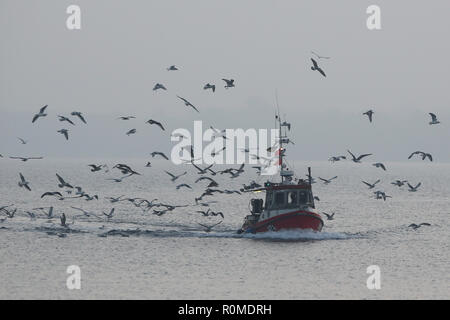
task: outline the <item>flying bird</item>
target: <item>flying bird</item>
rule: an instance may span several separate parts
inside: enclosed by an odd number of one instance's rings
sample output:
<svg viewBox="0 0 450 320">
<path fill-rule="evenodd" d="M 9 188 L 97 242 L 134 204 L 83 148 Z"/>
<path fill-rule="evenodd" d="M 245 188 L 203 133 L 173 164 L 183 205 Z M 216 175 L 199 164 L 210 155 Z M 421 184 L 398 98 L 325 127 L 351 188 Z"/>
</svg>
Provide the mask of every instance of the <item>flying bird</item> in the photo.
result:
<svg viewBox="0 0 450 320">
<path fill-rule="evenodd" d="M 437 116 L 433 113 L 429 113 L 429 114 L 431 117 L 431 122 L 428 123 L 431 125 L 437 124 L 441 123 L 437 120 Z"/>
<path fill-rule="evenodd" d="M 153 158 L 158 155 L 159 156 L 163 157 L 164 159 L 169 160 L 169 159 L 164 153 L 155 151 L 156 152 L 152 152 L 151 155 Z"/>
<path fill-rule="evenodd" d="M 29 160 L 40 160 L 44 158 L 42 157 L 8 157 L 11 159 L 17 159 L 22 161 L 25 162 Z"/>
<path fill-rule="evenodd" d="M 136 133 L 138 131 L 136 129 L 132 129 L 130 130 L 125 134 L 128 136 L 129 136 Z"/>
<path fill-rule="evenodd" d="M 135 119 L 135 117 L 133 116 L 123 116 L 116 119 L 125 120 Z"/>
<path fill-rule="evenodd" d="M 324 184 L 328 184 L 332 182 L 332 180 L 336 179 L 338 177 L 336 176 L 329 179 L 325 179 L 320 177 L 318 178 L 324 182 Z"/>
<path fill-rule="evenodd" d="M 184 101 L 185 105 L 191 107 L 196 111 L 199 112 L 198 109 L 187 100 L 184 98 L 177 95 L 177 97 L 183 101 Z"/>
<path fill-rule="evenodd" d="M 332 57 L 327 57 L 318 55 L 318 54 L 313 51 L 310 52 L 315 55 L 318 59 L 329 59 Z"/>
<path fill-rule="evenodd" d="M 334 211 L 332 214 L 325 213 L 327 212 L 322 212 L 322 214 L 324 214 L 327 218 L 327 220 L 334 220 L 334 215 L 335 215 Z"/>
<path fill-rule="evenodd" d="M 424 160 L 427 158 L 431 161 L 433 161 L 433 158 L 431 154 L 420 151 L 416 151 L 412 153 L 411 153 L 409 157 L 407 158 L 410 159 L 415 155 L 419 155 L 423 158 L 421 159 Z"/>
<path fill-rule="evenodd" d="M 65 121 L 73 125 L 75 125 L 70 119 L 64 116 L 58 115 L 59 121 L 61 121 L 61 122 Z"/>
<path fill-rule="evenodd" d="M 416 192 L 421 185 L 421 182 L 419 182 L 415 187 L 413 186 L 409 183 L 407 183 L 407 184 L 409 188 L 409 190 L 407 191 L 412 192 Z"/>
<path fill-rule="evenodd" d="M 23 145 L 28 144 L 26 143 L 28 142 L 23 139 L 19 137 L 18 138 Z"/>
<path fill-rule="evenodd" d="M 333 163 L 337 161 L 339 161 L 343 159 L 345 160 L 346 158 L 346 156 L 345 156 L 339 155 L 341 156 L 333 156 L 328 159 L 330 161 Z"/>
<path fill-rule="evenodd" d="M 381 181 L 379 180 L 378 180 L 373 183 L 372 184 L 365 181 L 361 181 L 368 186 L 370 190 L 371 189 L 375 188 L 376 184 L 377 184 Z"/>
<path fill-rule="evenodd" d="M 199 223 L 198 224 L 203 227 L 206 229 L 203 231 L 207 232 L 211 232 L 213 228 L 223 222 L 221 221 L 217 223 L 212 225 L 207 225 Z"/>
<path fill-rule="evenodd" d="M 75 112 L 71 112 L 72 117 L 73 116 L 77 116 L 83 123 L 87 124 L 86 120 L 85 119 L 81 112 L 73 111 Z"/>
<path fill-rule="evenodd" d="M 363 114 L 363 115 L 367 115 L 368 118 L 371 123 L 372 123 L 372 119 L 374 112 L 373 110 L 370 110 L 364 113 Z"/>
<path fill-rule="evenodd" d="M 378 168 L 380 168 L 384 170 L 385 172 L 386 170 L 386 168 L 384 164 L 382 163 L 376 163 L 372 164 L 372 165 Z"/>
<path fill-rule="evenodd" d="M 58 187 L 61 188 L 67 187 L 68 188 L 73 189 L 73 186 L 66 182 L 60 175 L 56 173 L 57 178 L 59 182 Z"/>
<path fill-rule="evenodd" d="M 173 182 L 175 181 L 182 176 L 186 175 L 187 173 L 186 171 L 183 173 L 177 176 L 176 176 L 173 174 L 167 171 L 163 171 L 170 176 L 171 176 L 171 181 Z"/>
<path fill-rule="evenodd" d="M 415 230 L 421 227 L 422 226 L 431 226 L 431 224 L 427 223 L 421 223 L 418 225 L 414 223 L 412 224 L 411 224 L 407 227 L 410 227 L 414 229 Z"/>
<path fill-rule="evenodd" d="M 183 187 L 185 187 L 191 189 L 193 188 L 187 184 L 181 184 L 177 186 L 176 189 L 178 190 Z"/>
<path fill-rule="evenodd" d="M 60 129 L 62 130 L 58 130 L 57 132 L 63 135 L 64 135 L 64 136 L 66 139 L 67 141 L 69 138 L 68 130 L 66 129 Z"/>
<path fill-rule="evenodd" d="M 32 120 L 32 123 L 34 123 L 38 118 L 47 116 L 47 113 L 46 115 L 45 111 L 48 106 L 49 105 L 46 105 L 40 109 L 39 113 L 35 114 Z"/>
<path fill-rule="evenodd" d="M 311 70 L 316 71 L 316 70 L 321 73 L 325 78 L 326 76 L 326 75 L 324 71 L 319 67 L 317 62 L 312 57 L 311 60 L 313 64 L 313 66 L 311 66 Z"/>
<path fill-rule="evenodd" d="M 165 86 L 162 84 L 158 83 L 154 86 L 153 91 L 157 91 L 159 89 L 167 90 Z"/>
<path fill-rule="evenodd" d="M 230 88 L 235 87 L 234 83 L 234 79 L 224 79 L 224 78 L 221 80 L 225 81 L 226 84 L 224 88 L 226 89 Z"/>
<path fill-rule="evenodd" d="M 108 219 L 112 218 L 115 210 L 115 208 L 112 208 L 110 212 L 110 213 L 101 212 L 104 214 L 102 215 L 105 215 Z"/>
<path fill-rule="evenodd" d="M 172 65 L 166 69 L 169 71 L 175 71 L 179 70 L 175 65 Z"/>
<path fill-rule="evenodd" d="M 23 173 L 19 173 L 19 174 L 21 181 L 20 180 L 18 184 L 21 188 L 23 187 L 27 189 L 29 191 L 31 191 L 31 189 L 29 185 L 29 182 L 27 181 L 26 180 L 22 174 Z"/>
<path fill-rule="evenodd" d="M 46 192 L 40 196 L 42 197 L 40 198 L 43 198 L 47 196 L 54 196 L 54 197 L 58 196 L 60 199 L 63 198 L 62 194 L 59 192 Z"/>
<path fill-rule="evenodd" d="M 151 125 L 155 124 L 156 125 L 160 127 L 164 132 L 165 130 L 165 129 L 161 123 L 157 121 L 151 119 L 146 122 L 147 123 Z"/>
<path fill-rule="evenodd" d="M 211 89 L 214 93 L 215 91 L 216 86 L 212 84 L 208 83 L 203 87 L 204 90 Z"/>
<path fill-rule="evenodd" d="M 409 181 L 406 180 L 397 180 L 395 181 L 390 183 L 399 187 L 403 186 L 403 185 Z"/>
<path fill-rule="evenodd" d="M 351 160 L 356 163 L 361 163 L 361 159 L 368 156 L 373 155 L 371 154 L 365 154 L 361 155 L 358 157 L 357 157 L 352 153 L 348 150 L 347 151 L 352 157 L 352 159 Z"/>
</svg>

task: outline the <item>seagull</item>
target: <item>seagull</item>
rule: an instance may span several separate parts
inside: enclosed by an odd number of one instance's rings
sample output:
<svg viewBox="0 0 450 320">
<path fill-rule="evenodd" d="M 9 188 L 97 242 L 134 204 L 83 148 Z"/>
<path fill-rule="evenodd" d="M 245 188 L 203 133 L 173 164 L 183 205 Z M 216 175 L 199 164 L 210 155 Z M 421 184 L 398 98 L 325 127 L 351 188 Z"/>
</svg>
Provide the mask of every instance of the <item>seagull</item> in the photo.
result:
<svg viewBox="0 0 450 320">
<path fill-rule="evenodd" d="M 375 194 L 375 198 L 378 199 L 383 199 L 385 202 L 387 198 L 393 198 L 390 196 L 386 195 L 386 193 L 382 191 L 375 191 L 374 194 Z"/>
<path fill-rule="evenodd" d="M 40 160 L 44 158 L 42 157 L 8 157 L 11 159 L 18 159 L 24 162 L 28 161 L 29 160 Z"/>
<path fill-rule="evenodd" d="M 73 125 L 75 125 L 70 119 L 64 116 L 58 115 L 59 119 L 59 121 L 63 122 L 64 121 L 65 121 Z"/>
<path fill-rule="evenodd" d="M 322 214 L 324 214 L 327 218 L 327 220 L 334 220 L 334 215 L 335 215 L 334 211 L 332 214 L 325 213 L 327 212 L 322 212 Z"/>
<path fill-rule="evenodd" d="M 372 123 L 372 117 L 374 113 L 374 111 L 372 110 L 370 110 L 364 113 L 363 114 L 363 115 L 367 115 L 370 122 Z"/>
<path fill-rule="evenodd" d="M 369 187 L 369 189 L 371 189 L 375 188 L 376 184 L 377 184 L 381 181 L 379 180 L 375 181 L 373 184 L 363 181 L 361 181 Z"/>
<path fill-rule="evenodd" d="M 411 154 L 408 158 L 409 159 L 411 159 L 414 155 L 418 154 L 416 155 L 421 155 L 423 161 L 424 160 L 427 158 L 431 161 L 433 161 L 432 155 L 431 154 L 420 151 L 416 151 L 412 153 Z"/>
<path fill-rule="evenodd" d="M 43 198 L 47 196 L 56 196 L 54 197 L 58 196 L 61 200 L 63 198 L 62 194 L 59 192 L 46 192 L 40 196 L 42 197 L 40 198 Z"/>
<path fill-rule="evenodd" d="M 35 114 L 32 120 L 32 123 L 34 123 L 38 118 L 47 116 L 47 113 L 46 115 L 45 111 L 48 106 L 49 105 L 45 105 L 45 106 L 41 108 L 38 114 Z"/>
<path fill-rule="evenodd" d="M 87 124 L 87 123 L 81 112 L 73 111 L 75 112 L 71 112 L 72 117 L 73 116 L 77 116 L 83 123 Z"/>
<path fill-rule="evenodd" d="M 125 120 L 135 119 L 135 117 L 133 116 L 123 116 L 116 119 Z"/>
<path fill-rule="evenodd" d="M 23 173 L 19 173 L 19 174 L 21 181 L 19 181 L 18 185 L 20 186 L 18 187 L 23 187 L 27 189 L 29 191 L 31 191 L 31 189 L 29 185 L 29 182 L 27 181 L 26 180 L 22 174 Z"/>
<path fill-rule="evenodd" d="M 203 231 L 207 232 L 211 232 L 212 228 L 213 228 L 223 222 L 221 221 L 213 225 L 206 225 L 198 223 L 201 226 L 205 228 L 205 230 Z"/>
<path fill-rule="evenodd" d="M 169 159 L 164 153 L 155 151 L 156 152 L 152 152 L 151 155 L 153 158 L 157 155 L 162 157 L 167 160 L 169 160 Z"/>
<path fill-rule="evenodd" d="M 148 163 L 144 166 L 147 167 L 151 167 L 151 163 L 150 162 L 146 162 Z"/>
<path fill-rule="evenodd" d="M 232 88 L 230 87 L 235 87 L 234 83 L 234 79 L 223 79 L 225 78 L 221 79 L 226 82 L 225 89 Z"/>
<path fill-rule="evenodd" d="M 91 164 L 87 166 L 91 167 L 91 170 L 89 171 L 94 172 L 101 171 L 103 166 L 101 165 L 99 165 Z"/>
<path fill-rule="evenodd" d="M 19 137 L 18 138 L 23 145 L 28 144 L 26 143 L 28 142 L 23 139 Z"/>
<path fill-rule="evenodd" d="M 122 180 L 126 178 L 131 176 L 131 174 L 129 175 L 127 175 L 120 178 L 109 178 L 105 180 L 110 180 L 118 183 L 122 182 Z"/>
<path fill-rule="evenodd" d="M 347 149 L 348 153 L 352 156 L 352 161 L 356 163 L 361 163 L 361 159 L 368 156 L 373 155 L 371 154 L 365 154 L 361 155 L 358 157 L 357 157 L 348 150 Z"/>
<path fill-rule="evenodd" d="M 170 176 L 171 176 L 171 181 L 173 182 L 175 181 L 182 176 L 186 175 L 187 173 L 186 171 L 183 173 L 177 176 L 176 176 L 171 173 L 167 171 L 163 171 Z"/>
<path fill-rule="evenodd" d="M 407 191 L 412 192 L 416 192 L 419 187 L 421 186 L 421 182 L 420 182 L 414 187 L 409 183 L 407 183 L 407 184 L 409 188 L 409 190 Z"/>
<path fill-rule="evenodd" d="M 179 70 L 175 65 L 172 65 L 166 69 L 169 71 L 175 71 Z"/>
<path fill-rule="evenodd" d="M 108 219 L 112 218 L 115 210 L 115 208 L 112 208 L 109 214 L 108 214 L 104 212 L 102 212 L 104 216 L 105 215 Z"/>
<path fill-rule="evenodd" d="M 315 71 L 316 70 L 321 73 L 325 78 L 326 76 L 326 75 L 324 71 L 319 67 L 316 61 L 312 57 L 311 60 L 313 64 L 313 66 L 311 66 L 311 70 Z"/>
<path fill-rule="evenodd" d="M 191 189 L 193 188 L 191 187 L 187 184 L 181 184 L 177 186 L 176 189 L 178 190 L 183 187 L 185 187 Z"/>
<path fill-rule="evenodd" d="M 129 130 L 126 134 L 127 136 L 131 136 L 129 135 L 134 134 L 138 131 L 136 129 L 133 129 Z"/>
<path fill-rule="evenodd" d="M 159 89 L 167 90 L 165 86 L 159 83 L 158 83 L 154 86 L 153 91 L 157 91 Z"/>
<path fill-rule="evenodd" d="M 192 107 L 195 110 L 199 113 L 198 109 L 187 100 L 184 98 L 177 95 L 177 97 L 183 101 L 184 101 L 185 105 L 188 106 Z"/>
<path fill-rule="evenodd" d="M 392 182 L 390 183 L 399 187 L 403 186 L 403 185 L 409 181 L 406 180 L 397 180 L 394 182 Z"/>
<path fill-rule="evenodd" d="M 211 89 L 214 93 L 215 91 L 216 86 L 209 83 L 207 83 L 203 88 L 204 90 Z"/>
<path fill-rule="evenodd" d="M 437 124 L 441 123 L 437 120 L 437 116 L 433 113 L 429 113 L 429 116 L 430 114 L 432 120 L 430 120 L 432 121 L 428 123 L 431 125 Z"/>
<path fill-rule="evenodd" d="M 59 188 L 63 188 L 65 187 L 73 189 L 73 186 L 72 186 L 64 180 L 61 176 L 56 173 L 57 178 L 59 182 L 58 186 Z"/>
<path fill-rule="evenodd" d="M 13 210 L 9 211 L 4 208 L 3 209 L 3 210 L 7 216 L 8 218 L 12 219 L 17 211 L 17 208 Z"/>
<path fill-rule="evenodd" d="M 411 224 L 407 227 L 411 227 L 415 230 L 421 227 L 422 226 L 431 226 L 431 224 L 427 223 L 421 223 L 418 225 L 414 223 L 412 224 Z"/>
<path fill-rule="evenodd" d="M 378 168 L 380 168 L 384 170 L 385 172 L 386 170 L 386 168 L 384 164 L 382 163 L 376 163 L 372 164 L 372 165 Z"/>
<path fill-rule="evenodd" d="M 315 55 L 318 59 L 329 59 L 332 57 L 327 57 L 318 55 L 318 54 L 313 51 L 310 52 Z"/>
<path fill-rule="evenodd" d="M 68 134 L 68 130 L 66 129 L 60 129 L 62 130 L 58 130 L 57 132 L 63 134 L 65 137 L 67 141 L 69 138 Z"/>
<path fill-rule="evenodd" d="M 165 130 L 163 126 L 160 122 L 150 119 L 151 120 L 149 120 L 145 123 L 149 123 L 151 125 L 156 124 L 154 125 L 158 125 L 164 132 Z"/>
<path fill-rule="evenodd" d="M 330 161 L 334 163 L 334 162 L 339 161 L 343 159 L 345 160 L 346 158 L 346 156 L 345 156 L 339 155 L 341 156 L 333 156 L 328 159 Z"/>
<path fill-rule="evenodd" d="M 336 176 L 329 179 L 325 179 L 320 177 L 318 178 L 323 181 L 325 185 L 326 184 L 332 183 L 330 182 L 338 177 Z"/>
</svg>

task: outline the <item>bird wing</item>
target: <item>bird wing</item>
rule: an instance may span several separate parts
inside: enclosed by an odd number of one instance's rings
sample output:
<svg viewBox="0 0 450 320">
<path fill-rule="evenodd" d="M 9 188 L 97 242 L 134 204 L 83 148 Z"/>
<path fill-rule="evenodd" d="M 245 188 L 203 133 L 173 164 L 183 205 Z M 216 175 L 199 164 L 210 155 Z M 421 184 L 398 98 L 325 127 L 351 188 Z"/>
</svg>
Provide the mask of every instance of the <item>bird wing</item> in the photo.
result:
<svg viewBox="0 0 450 320">
<path fill-rule="evenodd" d="M 421 186 L 421 182 L 420 182 L 416 185 L 415 189 Z"/>
<path fill-rule="evenodd" d="M 370 187 L 371 187 L 373 186 L 369 183 L 364 181 L 362 181 L 363 183 Z"/>
<path fill-rule="evenodd" d="M 433 113 L 429 113 L 430 117 L 431 115 L 432 121 L 436 121 L 437 119 L 436 115 Z"/>
<path fill-rule="evenodd" d="M 324 69 L 318 68 L 317 69 L 325 78 L 326 76 L 326 75 L 324 71 L 322 70 Z"/>
<path fill-rule="evenodd" d="M 57 178 L 61 184 L 66 184 L 66 183 L 62 177 L 56 173 Z"/>
<path fill-rule="evenodd" d="M 172 177 L 172 178 L 176 178 L 174 177 L 176 176 L 167 171 L 163 171 Z"/>
<path fill-rule="evenodd" d="M 35 115 L 34 116 L 32 120 L 32 124 L 33 123 L 39 118 L 39 115 L 37 114 Z"/>
<path fill-rule="evenodd" d="M 44 113 L 44 112 L 48 106 L 49 105 L 46 105 L 40 109 L 40 113 Z"/>
<path fill-rule="evenodd" d="M 26 181 L 23 175 L 21 174 L 23 173 L 19 173 L 22 184 L 23 183 L 27 182 Z"/>
<path fill-rule="evenodd" d="M 355 155 L 348 150 L 346 151 L 351 155 L 353 159 L 356 159 Z"/>
<path fill-rule="evenodd" d="M 316 61 L 312 58 L 311 59 L 311 60 L 315 68 L 318 68 L 318 65 Z"/>
<path fill-rule="evenodd" d="M 360 160 L 365 157 L 372 155 L 373 154 L 362 154 L 364 155 L 360 155 L 356 160 Z"/>
</svg>

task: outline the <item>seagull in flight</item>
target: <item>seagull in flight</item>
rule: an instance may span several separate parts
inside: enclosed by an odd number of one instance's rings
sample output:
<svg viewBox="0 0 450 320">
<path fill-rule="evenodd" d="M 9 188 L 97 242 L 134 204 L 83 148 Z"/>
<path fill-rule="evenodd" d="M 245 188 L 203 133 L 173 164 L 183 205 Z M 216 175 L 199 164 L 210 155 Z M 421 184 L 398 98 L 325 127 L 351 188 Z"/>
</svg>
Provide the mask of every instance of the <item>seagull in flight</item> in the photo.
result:
<svg viewBox="0 0 450 320">
<path fill-rule="evenodd" d="M 372 123 L 372 119 L 374 112 L 373 110 L 368 110 L 367 112 L 363 113 L 363 115 L 367 115 L 368 119 L 369 119 L 370 123 Z"/>
<path fill-rule="evenodd" d="M 173 174 L 167 171 L 163 171 L 170 176 L 171 176 L 171 181 L 173 182 L 175 181 L 182 176 L 186 175 L 187 173 L 186 171 L 183 173 L 177 176 L 176 176 Z"/>
<path fill-rule="evenodd" d="M 167 90 L 165 86 L 162 84 L 158 83 L 154 86 L 153 91 L 157 91 L 159 89 Z"/>
<path fill-rule="evenodd" d="M 421 223 L 418 225 L 414 223 L 412 224 L 411 224 L 407 227 L 410 227 L 414 229 L 415 230 L 421 227 L 422 226 L 431 226 L 431 224 L 427 223 Z"/>
<path fill-rule="evenodd" d="M 27 181 L 26 180 L 22 174 L 23 173 L 19 173 L 19 174 L 21 181 L 20 180 L 18 184 L 21 188 L 23 187 L 27 189 L 29 191 L 31 191 L 31 189 L 29 185 L 29 182 Z"/>
<path fill-rule="evenodd" d="M 320 177 L 318 178 L 323 181 L 326 185 L 332 182 L 332 180 L 336 179 L 338 177 L 336 176 L 329 179 L 325 179 Z"/>
<path fill-rule="evenodd" d="M 352 157 L 352 159 L 351 160 L 356 163 L 361 163 L 361 159 L 368 156 L 373 155 L 371 154 L 365 154 L 361 155 L 358 157 L 357 157 L 352 153 L 348 150 L 347 151 Z"/>
<path fill-rule="evenodd" d="M 57 132 L 65 136 L 66 140 L 70 139 L 69 138 L 69 133 L 67 132 L 70 132 L 66 129 L 60 129 L 62 130 L 58 130 Z"/>
<path fill-rule="evenodd" d="M 313 64 L 313 66 L 311 66 L 311 70 L 316 71 L 316 70 L 321 73 L 325 78 L 326 76 L 326 75 L 324 71 L 319 67 L 317 61 L 312 58 L 311 59 L 311 60 Z"/>
<path fill-rule="evenodd" d="M 177 97 L 183 101 L 184 101 L 185 105 L 191 107 L 196 111 L 199 113 L 198 109 L 187 100 L 184 98 L 177 95 Z"/>
<path fill-rule="evenodd" d="M 365 181 L 361 181 L 365 184 L 370 188 L 368 189 L 371 189 L 375 188 L 376 184 L 377 184 L 381 181 L 379 180 L 376 181 L 372 184 Z"/>
<path fill-rule="evenodd" d="M 131 136 L 129 135 L 134 134 L 138 131 L 136 129 L 133 129 L 129 130 L 126 134 L 127 136 Z"/>
<path fill-rule="evenodd" d="M 172 65 L 166 69 L 169 71 L 175 71 L 179 70 L 175 65 Z"/>
<path fill-rule="evenodd" d="M 156 125 L 160 127 L 164 132 L 165 130 L 165 129 L 161 123 L 157 121 L 151 119 L 146 122 L 147 123 L 151 125 L 155 124 Z"/>
<path fill-rule="evenodd" d="M 329 158 L 329 162 L 330 161 L 333 163 L 337 161 L 339 161 L 343 159 L 345 160 L 346 158 L 346 156 L 342 156 L 342 155 L 340 156 L 333 156 Z"/>
<path fill-rule="evenodd" d="M 46 105 L 40 109 L 39 113 L 35 114 L 32 120 L 32 123 L 34 123 L 38 118 L 47 116 L 47 113 L 46 115 L 45 111 L 48 106 L 49 105 Z"/>
<path fill-rule="evenodd" d="M 407 191 L 412 192 L 416 192 L 421 185 L 421 182 L 419 182 L 415 187 L 413 186 L 409 183 L 407 183 L 407 184 L 409 188 L 409 190 Z"/>
<path fill-rule="evenodd" d="M 334 220 L 334 215 L 335 215 L 334 211 L 332 214 L 325 213 L 327 212 L 322 212 L 322 214 L 324 214 L 327 218 L 327 220 Z"/>
<path fill-rule="evenodd" d="M 226 85 L 225 84 L 225 89 L 231 88 L 236 86 L 234 84 L 234 79 L 224 79 L 224 78 L 221 80 L 225 81 Z"/>
<path fill-rule="evenodd" d="M 72 116 L 77 116 L 83 123 L 87 124 L 87 123 L 81 112 L 74 111 L 72 112 L 71 113 Z"/>
<path fill-rule="evenodd" d="M 408 158 L 409 159 L 410 159 L 415 155 L 421 155 L 423 161 L 424 160 L 427 158 L 431 161 L 433 161 L 433 158 L 431 154 L 420 151 L 416 151 L 412 153 L 411 154 Z"/>
<path fill-rule="evenodd" d="M 135 116 L 123 116 L 116 119 L 125 120 L 135 119 Z"/>
<path fill-rule="evenodd" d="M 62 194 L 59 192 L 46 192 L 40 196 L 42 197 L 40 198 L 43 198 L 47 196 L 56 196 L 54 197 L 58 196 L 61 200 L 63 198 Z"/>
<path fill-rule="evenodd" d="M 65 121 L 73 125 L 75 125 L 72 120 L 71 120 L 68 118 L 64 116 L 58 115 L 59 121 L 63 122 L 64 121 Z"/>
<path fill-rule="evenodd" d="M 433 113 L 429 113 L 429 114 L 431 117 L 431 122 L 429 122 L 429 125 L 439 124 L 440 123 L 437 119 L 437 116 Z"/>
<path fill-rule="evenodd" d="M 409 181 L 406 180 L 397 180 L 394 182 L 392 182 L 390 183 L 399 187 L 403 186 L 403 185 Z"/>
<path fill-rule="evenodd" d="M 177 191 L 178 190 L 183 187 L 190 188 L 188 189 L 192 189 L 192 187 L 187 184 L 183 183 L 185 184 L 181 184 L 176 187 Z"/>
<path fill-rule="evenodd" d="M 215 93 L 215 90 L 216 86 L 212 84 L 208 83 L 203 87 L 204 90 L 211 89 L 213 93 L 214 91 Z"/>
<path fill-rule="evenodd" d="M 151 155 L 153 158 L 158 155 L 159 156 L 163 157 L 164 159 L 169 160 L 169 159 L 164 153 L 155 151 L 156 152 L 152 152 Z"/>
<path fill-rule="evenodd" d="M 19 137 L 17 138 L 20 140 L 21 144 L 25 145 L 26 143 L 27 145 L 27 141 Z"/>
<path fill-rule="evenodd" d="M 8 157 L 11 159 L 18 159 L 24 162 L 28 161 L 29 160 L 40 160 L 44 158 L 42 157 Z"/>
<path fill-rule="evenodd" d="M 108 219 L 112 218 L 115 210 L 115 208 L 112 208 L 110 212 L 111 213 L 106 214 L 108 213 L 102 212 L 104 216 L 105 215 Z"/>
<path fill-rule="evenodd" d="M 66 182 L 60 175 L 56 173 L 57 178 L 59 182 L 58 187 L 61 188 L 67 187 L 68 188 L 73 189 L 73 186 Z"/>
<path fill-rule="evenodd" d="M 386 170 L 386 168 L 384 164 L 382 163 L 376 163 L 372 164 L 372 165 L 378 168 L 380 168 L 384 170 L 385 172 Z"/>
</svg>

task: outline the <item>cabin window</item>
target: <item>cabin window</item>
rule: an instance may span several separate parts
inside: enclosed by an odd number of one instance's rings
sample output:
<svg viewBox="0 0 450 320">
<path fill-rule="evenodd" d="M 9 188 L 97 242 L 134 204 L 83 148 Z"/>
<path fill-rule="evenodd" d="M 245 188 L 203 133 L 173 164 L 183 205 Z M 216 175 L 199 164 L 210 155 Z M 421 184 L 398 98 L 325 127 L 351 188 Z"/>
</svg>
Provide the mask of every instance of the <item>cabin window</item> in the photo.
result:
<svg viewBox="0 0 450 320">
<path fill-rule="evenodd" d="M 304 205 L 308 203 L 308 193 L 305 191 L 299 191 L 299 203 L 300 205 Z"/>
<path fill-rule="evenodd" d="M 290 207 L 297 207 L 298 205 L 298 193 L 295 189 L 295 191 L 291 191 L 287 192 L 287 206 Z"/>
<path fill-rule="evenodd" d="M 274 206 L 277 207 L 281 207 L 285 206 L 286 199 L 286 195 L 285 192 L 277 192 L 275 193 L 274 202 Z"/>
</svg>

